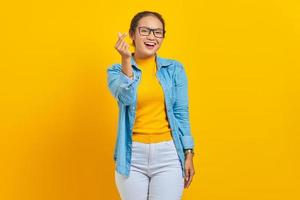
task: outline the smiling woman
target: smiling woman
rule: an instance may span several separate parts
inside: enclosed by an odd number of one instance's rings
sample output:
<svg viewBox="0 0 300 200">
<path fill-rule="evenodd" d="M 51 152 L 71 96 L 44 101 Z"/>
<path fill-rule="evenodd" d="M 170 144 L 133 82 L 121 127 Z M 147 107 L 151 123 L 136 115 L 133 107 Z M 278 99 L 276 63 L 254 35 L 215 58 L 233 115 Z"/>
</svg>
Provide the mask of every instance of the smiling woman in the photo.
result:
<svg viewBox="0 0 300 200">
<path fill-rule="evenodd" d="M 120 34 L 115 48 L 121 55 L 121 64 L 114 64 L 108 68 L 108 88 L 118 102 L 119 114 L 118 131 L 114 154 L 115 166 L 115 181 L 122 200 L 147 200 L 150 196 L 152 200 L 177 200 L 181 199 L 184 187 L 189 186 L 195 173 L 193 162 L 193 156 L 194 140 L 190 130 L 188 103 L 187 78 L 183 65 L 178 61 L 161 57 L 156 54 L 162 44 L 165 37 L 165 23 L 161 15 L 157 12 L 145 11 L 136 14 L 132 19 L 129 34 L 135 48 L 134 54 L 130 52 L 128 44 L 124 40 L 127 34 Z"/>
</svg>

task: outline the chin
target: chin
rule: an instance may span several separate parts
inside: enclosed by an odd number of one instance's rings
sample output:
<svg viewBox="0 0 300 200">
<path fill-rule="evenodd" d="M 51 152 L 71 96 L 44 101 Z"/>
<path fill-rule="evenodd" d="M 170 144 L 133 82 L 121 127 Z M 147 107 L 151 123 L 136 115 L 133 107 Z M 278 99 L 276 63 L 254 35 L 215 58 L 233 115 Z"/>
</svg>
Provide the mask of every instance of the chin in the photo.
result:
<svg viewBox="0 0 300 200">
<path fill-rule="evenodd" d="M 145 57 L 155 56 L 156 52 L 156 51 L 153 52 L 149 53 L 151 52 L 147 53 L 145 53 L 145 55 L 144 53 Z"/>
<path fill-rule="evenodd" d="M 152 51 L 146 50 L 143 49 L 141 53 L 143 56 L 144 57 L 148 57 L 156 54 L 157 51 L 155 50 Z"/>
</svg>

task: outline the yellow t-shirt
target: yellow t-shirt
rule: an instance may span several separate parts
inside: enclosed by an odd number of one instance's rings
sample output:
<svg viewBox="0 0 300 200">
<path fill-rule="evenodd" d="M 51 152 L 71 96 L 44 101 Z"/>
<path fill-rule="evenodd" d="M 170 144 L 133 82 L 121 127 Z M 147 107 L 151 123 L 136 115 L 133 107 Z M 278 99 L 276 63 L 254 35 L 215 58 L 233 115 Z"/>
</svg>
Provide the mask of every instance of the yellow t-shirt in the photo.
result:
<svg viewBox="0 0 300 200">
<path fill-rule="evenodd" d="M 158 78 L 156 76 L 156 71 L 157 69 L 156 65 L 155 56 L 145 59 L 135 59 L 136 62 L 139 68 L 142 70 L 140 82 L 137 89 L 137 97 L 136 116 L 134 125 L 133 130 L 133 134 L 132 138 L 134 142 L 135 141 L 146 143 L 151 143 L 155 142 L 168 141 L 172 139 L 171 131 L 167 117 L 165 106 L 164 96 L 163 89 L 159 82 Z"/>
</svg>

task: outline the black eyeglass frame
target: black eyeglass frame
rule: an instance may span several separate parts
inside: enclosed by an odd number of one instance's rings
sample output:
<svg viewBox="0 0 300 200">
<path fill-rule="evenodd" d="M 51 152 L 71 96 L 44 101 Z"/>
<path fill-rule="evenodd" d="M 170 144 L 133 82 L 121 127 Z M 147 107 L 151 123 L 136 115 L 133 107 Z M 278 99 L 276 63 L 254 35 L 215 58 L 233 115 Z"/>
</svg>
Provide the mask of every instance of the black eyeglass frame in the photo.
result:
<svg viewBox="0 0 300 200">
<path fill-rule="evenodd" d="M 151 29 L 151 28 L 144 26 L 140 26 L 142 27 L 138 27 L 139 33 L 140 35 L 144 36 L 148 36 L 152 33 L 150 32 L 153 32 L 153 35 L 158 38 L 164 38 L 165 36 L 166 31 L 160 28 L 155 29 Z M 163 32 L 163 36 L 161 37 L 157 37 L 157 35 L 155 33 L 156 30 L 162 30 Z M 146 35 L 141 33 L 141 28 L 145 28 L 149 30 L 149 34 Z"/>
</svg>

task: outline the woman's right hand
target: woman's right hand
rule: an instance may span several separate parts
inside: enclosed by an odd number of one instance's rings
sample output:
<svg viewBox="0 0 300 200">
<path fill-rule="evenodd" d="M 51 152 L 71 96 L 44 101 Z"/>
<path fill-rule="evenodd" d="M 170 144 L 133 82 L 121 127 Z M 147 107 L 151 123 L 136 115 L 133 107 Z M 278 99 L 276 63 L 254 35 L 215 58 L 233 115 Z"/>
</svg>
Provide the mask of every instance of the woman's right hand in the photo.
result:
<svg viewBox="0 0 300 200">
<path fill-rule="evenodd" d="M 118 40 L 115 45 L 115 48 L 119 53 L 122 57 L 122 59 L 126 59 L 131 57 L 131 53 L 129 49 L 129 45 L 127 44 L 125 40 L 124 40 L 127 35 L 127 33 L 121 34 L 119 31 L 118 34 Z"/>
</svg>

